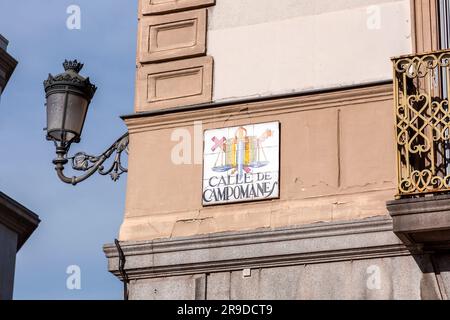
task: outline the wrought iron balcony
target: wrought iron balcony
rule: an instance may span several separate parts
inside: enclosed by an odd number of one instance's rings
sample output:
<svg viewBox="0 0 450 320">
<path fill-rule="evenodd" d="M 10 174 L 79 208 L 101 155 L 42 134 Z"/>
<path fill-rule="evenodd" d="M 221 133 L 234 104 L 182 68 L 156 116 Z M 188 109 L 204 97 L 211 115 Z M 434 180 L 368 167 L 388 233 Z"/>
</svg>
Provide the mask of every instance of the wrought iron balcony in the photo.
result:
<svg viewBox="0 0 450 320">
<path fill-rule="evenodd" d="M 396 118 L 396 129 L 398 184 L 398 198 L 403 197 L 450 191 L 450 114 L 448 97 L 450 92 L 450 50 L 445 50 L 429 53 L 403 56 L 392 59 L 394 68 L 394 94 Z"/>
</svg>

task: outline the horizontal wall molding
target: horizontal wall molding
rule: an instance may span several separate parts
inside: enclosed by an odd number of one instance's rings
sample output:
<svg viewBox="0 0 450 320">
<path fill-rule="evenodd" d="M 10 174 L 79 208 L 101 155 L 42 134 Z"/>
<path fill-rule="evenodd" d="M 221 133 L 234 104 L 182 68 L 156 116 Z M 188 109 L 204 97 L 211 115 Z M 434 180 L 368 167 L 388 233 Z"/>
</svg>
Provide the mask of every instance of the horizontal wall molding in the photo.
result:
<svg viewBox="0 0 450 320">
<path fill-rule="evenodd" d="M 18 245 L 17 249 L 18 251 L 38 226 L 40 222 L 38 215 L 23 206 L 0 191 L 0 223 L 14 232 L 18 235 Z"/>
<path fill-rule="evenodd" d="M 10 78 L 18 63 L 15 59 L 4 50 L 0 48 L 0 95 L 6 86 Z"/>
<path fill-rule="evenodd" d="M 305 226 L 243 232 L 229 232 L 174 239 L 132 242 L 122 242 L 121 245 L 126 258 L 125 268 L 130 279 L 150 278 L 213 272 L 238 270 L 246 268 L 256 268 L 329 262 L 338 261 L 409 255 L 417 249 L 406 247 L 392 231 L 392 220 L 386 216 L 342 222 L 319 223 Z M 109 261 L 109 270 L 119 277 L 117 248 L 112 244 L 104 245 L 104 251 Z"/>
<path fill-rule="evenodd" d="M 206 25 L 207 9 L 202 9 L 157 16 L 146 16 L 141 19 L 140 24 L 140 41 L 139 58 L 141 63 L 154 62 L 184 58 L 202 55 L 206 54 Z"/>
<path fill-rule="evenodd" d="M 147 15 L 160 14 L 174 12 L 183 10 L 187 10 L 204 7 L 211 6 L 215 4 L 215 0 L 141 0 L 141 11 L 143 15 Z"/>
<path fill-rule="evenodd" d="M 427 247 L 440 248 L 447 250 L 450 248 L 450 196 L 445 194 L 428 197 L 414 198 L 410 198 L 388 201 L 387 208 L 393 220 L 394 231 L 405 237 L 406 241 L 413 243 L 420 244 Z"/>
<path fill-rule="evenodd" d="M 273 116 L 280 114 L 318 109 L 333 108 L 349 106 L 371 102 L 392 100 L 392 83 L 388 82 L 375 85 L 371 85 L 346 88 L 340 88 L 329 91 L 320 91 L 302 94 L 272 97 L 264 99 L 248 100 L 244 100 L 236 102 L 231 101 L 214 104 L 204 104 L 187 107 L 174 108 L 164 111 L 149 112 L 145 114 L 138 114 L 122 117 L 125 121 L 131 134 L 145 131 L 158 130 L 162 128 L 170 128 L 188 124 L 192 125 L 192 121 L 202 121 L 204 124 L 212 122 L 223 121 L 231 119 L 236 120 L 251 118 L 258 115 L 269 114 Z"/>
<path fill-rule="evenodd" d="M 201 58 L 186 59 L 157 64 L 143 65 L 138 71 L 138 77 L 136 86 L 137 94 L 136 112 L 167 108 L 176 105 L 203 103 L 211 100 L 212 96 L 212 78 L 213 58 L 206 56 Z"/>
</svg>

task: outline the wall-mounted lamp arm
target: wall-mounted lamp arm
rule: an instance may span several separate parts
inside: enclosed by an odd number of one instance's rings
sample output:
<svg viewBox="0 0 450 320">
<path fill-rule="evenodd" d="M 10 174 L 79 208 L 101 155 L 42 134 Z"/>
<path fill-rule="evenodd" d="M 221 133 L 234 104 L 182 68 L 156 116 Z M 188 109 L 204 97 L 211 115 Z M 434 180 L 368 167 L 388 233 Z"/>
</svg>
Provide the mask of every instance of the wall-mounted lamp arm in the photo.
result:
<svg viewBox="0 0 450 320">
<path fill-rule="evenodd" d="M 53 160 L 57 174 L 61 181 L 70 184 L 75 185 L 85 180 L 97 172 L 102 175 L 110 175 L 113 181 L 117 181 L 119 179 L 120 175 L 128 171 L 127 168 L 123 167 L 121 161 L 122 152 L 128 152 L 129 136 L 128 132 L 123 135 L 100 156 L 95 156 L 89 155 L 83 152 L 76 153 L 73 157 L 66 157 L 70 146 L 56 146 L 56 152 L 57 156 L 55 160 Z M 71 160 L 73 169 L 79 171 L 84 171 L 85 174 L 78 176 L 68 177 L 63 174 L 64 168 L 68 161 Z M 110 158 L 115 153 L 114 161 L 108 169 L 105 169 L 104 162 Z"/>
</svg>

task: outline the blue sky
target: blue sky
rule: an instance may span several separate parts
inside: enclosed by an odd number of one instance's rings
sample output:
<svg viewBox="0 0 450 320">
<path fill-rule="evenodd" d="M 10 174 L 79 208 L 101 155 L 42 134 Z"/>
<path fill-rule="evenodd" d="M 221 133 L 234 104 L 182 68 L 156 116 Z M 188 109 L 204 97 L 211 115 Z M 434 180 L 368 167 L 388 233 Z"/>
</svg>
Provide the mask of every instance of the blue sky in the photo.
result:
<svg viewBox="0 0 450 320">
<path fill-rule="evenodd" d="M 0 33 L 10 41 L 8 52 L 20 62 L 0 100 L 0 190 L 38 214 L 42 221 L 39 227 L 19 253 L 17 259 L 14 299 L 122 299 L 122 283 L 107 271 L 107 262 L 102 250 L 103 244 L 112 242 L 117 235 L 123 216 L 127 175 L 122 176 L 116 184 L 107 177 L 96 175 L 85 182 L 75 187 L 64 184 L 58 180 L 51 162 L 54 157 L 54 145 L 45 140 L 45 115 L 43 83 L 49 73 L 56 74 L 63 71 L 61 64 L 65 59 L 79 59 L 86 65 L 80 74 L 89 76 L 99 88 L 92 102 L 85 125 L 81 143 L 73 146 L 70 153 L 85 151 L 92 154 L 99 154 L 127 129 L 119 116 L 133 112 L 137 13 L 137 0 L 105 0 L 101 1 L 83 0 L 1 0 L 0 5 Z M 67 290 L 66 285 L 66 267 L 77 264 L 81 269 L 81 290 Z M 73 4 L 81 7 L 81 30 L 70 30 L 66 28 L 67 7 Z"/>
</svg>

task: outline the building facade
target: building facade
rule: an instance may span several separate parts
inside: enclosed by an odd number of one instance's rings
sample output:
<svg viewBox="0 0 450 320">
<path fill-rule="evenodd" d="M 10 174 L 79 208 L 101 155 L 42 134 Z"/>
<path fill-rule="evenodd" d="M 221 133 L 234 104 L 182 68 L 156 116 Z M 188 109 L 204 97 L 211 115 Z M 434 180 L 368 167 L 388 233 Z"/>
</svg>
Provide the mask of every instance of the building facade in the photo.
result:
<svg viewBox="0 0 450 320">
<path fill-rule="evenodd" d="M 449 70 L 448 0 L 267 1 L 204 0 L 162 1 L 140 0 L 139 13 L 135 113 L 123 117 L 130 134 L 129 169 L 125 213 L 119 236 L 120 246 L 104 245 L 110 271 L 127 283 L 130 299 L 448 299 L 450 292 L 450 203 L 448 177 L 448 100 Z"/>
<path fill-rule="evenodd" d="M 7 52 L 8 40 L 0 34 L 0 96 L 7 84 L 18 62 L 11 56 Z"/>
<path fill-rule="evenodd" d="M 13 298 L 14 279 L 16 255 L 21 248 L 37 227 L 40 221 L 37 215 L 6 195 L 0 191 L 0 300 L 9 300 Z M 12 56 L 7 53 L 7 48 L 8 42 L 0 33 L 0 98 L 18 62 Z"/>
</svg>

